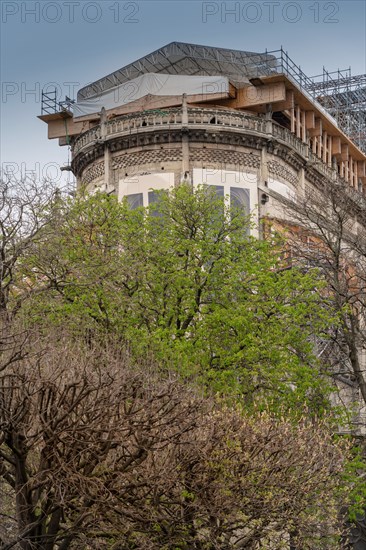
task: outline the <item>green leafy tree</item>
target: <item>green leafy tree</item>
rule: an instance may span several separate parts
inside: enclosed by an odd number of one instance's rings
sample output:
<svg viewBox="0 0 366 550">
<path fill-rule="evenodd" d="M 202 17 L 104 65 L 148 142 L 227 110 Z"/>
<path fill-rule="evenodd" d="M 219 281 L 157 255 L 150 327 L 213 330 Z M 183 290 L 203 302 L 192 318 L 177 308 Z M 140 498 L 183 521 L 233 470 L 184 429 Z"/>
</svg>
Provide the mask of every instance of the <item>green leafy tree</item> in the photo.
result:
<svg viewBox="0 0 366 550">
<path fill-rule="evenodd" d="M 225 201 L 203 186 L 194 191 L 189 185 L 182 185 L 168 193 L 161 193 L 159 202 L 150 212 L 144 209 L 131 210 L 126 202 L 118 203 L 115 197 L 100 194 L 76 199 L 53 228 L 48 227 L 48 244 L 33 248 L 24 265 L 24 278 L 33 286 L 47 289 L 46 293 L 39 292 L 29 306 L 33 315 L 39 314 L 58 323 L 70 322 L 93 337 L 99 330 L 117 333 L 135 356 L 151 353 L 162 363 L 178 369 L 184 376 L 202 380 L 212 390 L 241 397 L 250 408 L 259 402 L 276 409 L 295 408 L 300 404 L 318 412 L 327 406 L 327 386 L 313 351 L 313 336 L 323 331 L 332 321 L 321 294 L 322 283 L 315 272 L 305 273 L 299 268 L 288 269 L 281 242 L 260 240 L 249 235 L 250 219 L 239 209 L 230 209 Z"/>
<path fill-rule="evenodd" d="M 342 481 L 345 456 L 326 428 L 314 418 L 330 408 L 325 373 L 314 354 L 314 342 L 335 321 L 317 269 L 305 273 L 302 265 L 289 267 L 284 246 L 278 239 L 260 240 L 250 237 L 251 220 L 205 187 L 182 186 L 162 194 L 152 210 L 134 209 L 103 193 L 67 200 L 57 197 L 35 237 L 28 239 L 14 266 L 14 275 L 6 293 L 8 315 L 1 318 L 6 329 L 0 340 L 0 474 L 6 502 L 1 511 L 7 526 L 0 534 L 4 550 L 18 544 L 23 548 L 161 548 L 181 550 L 188 548 L 283 547 L 291 538 L 302 548 L 336 548 L 339 532 L 337 518 L 340 502 L 347 504 L 344 488 L 350 493 L 358 466 L 355 460 Z M 186 380 L 203 383 L 207 391 L 225 395 L 222 407 L 209 400 L 199 400 L 182 384 L 171 383 L 172 370 Z M 305 423 L 301 417 L 304 408 L 315 415 Z M 282 419 L 282 413 L 291 414 L 298 422 Z M 276 414 L 258 414 L 258 409 L 269 409 Z M 149 371 L 151 357 L 155 372 Z"/>
</svg>

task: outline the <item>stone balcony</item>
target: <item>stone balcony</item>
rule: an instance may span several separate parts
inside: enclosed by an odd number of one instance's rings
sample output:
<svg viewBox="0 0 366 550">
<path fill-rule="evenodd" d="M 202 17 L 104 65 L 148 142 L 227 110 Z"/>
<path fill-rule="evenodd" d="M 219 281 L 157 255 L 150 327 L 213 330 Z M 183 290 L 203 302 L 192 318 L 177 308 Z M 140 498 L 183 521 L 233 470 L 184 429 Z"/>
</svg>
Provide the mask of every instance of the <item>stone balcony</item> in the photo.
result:
<svg viewBox="0 0 366 550">
<path fill-rule="evenodd" d="M 315 173 L 316 177 L 325 178 L 335 183 L 349 187 L 351 193 L 356 193 L 358 197 L 363 198 L 363 194 L 349 186 L 339 175 L 335 169 L 324 162 L 310 150 L 309 146 L 287 129 L 272 120 L 266 119 L 263 115 L 256 116 L 234 110 L 227 110 L 193 107 L 187 108 L 179 107 L 162 110 L 154 110 L 120 116 L 98 125 L 76 138 L 72 146 L 74 163 L 80 157 L 97 149 L 101 151 L 103 147 L 121 138 L 138 138 L 150 136 L 150 140 L 154 140 L 162 132 L 170 132 L 193 133 L 198 131 L 217 137 L 224 134 L 234 136 L 252 136 L 252 142 L 259 140 L 258 149 L 266 143 L 271 143 L 271 148 L 281 147 L 286 149 L 290 157 L 296 155 L 299 162 L 307 171 Z"/>
<path fill-rule="evenodd" d="M 269 122 L 262 118 L 248 115 L 234 110 L 226 111 L 203 108 L 189 108 L 185 118 L 182 108 L 170 109 L 162 111 L 153 111 L 121 116 L 97 126 L 86 132 L 76 139 L 73 146 L 74 156 L 83 151 L 92 144 L 96 144 L 103 140 L 107 141 L 116 137 L 155 132 L 172 129 L 197 128 L 205 128 L 211 131 L 216 127 L 223 130 L 260 134 L 266 135 Z"/>
</svg>

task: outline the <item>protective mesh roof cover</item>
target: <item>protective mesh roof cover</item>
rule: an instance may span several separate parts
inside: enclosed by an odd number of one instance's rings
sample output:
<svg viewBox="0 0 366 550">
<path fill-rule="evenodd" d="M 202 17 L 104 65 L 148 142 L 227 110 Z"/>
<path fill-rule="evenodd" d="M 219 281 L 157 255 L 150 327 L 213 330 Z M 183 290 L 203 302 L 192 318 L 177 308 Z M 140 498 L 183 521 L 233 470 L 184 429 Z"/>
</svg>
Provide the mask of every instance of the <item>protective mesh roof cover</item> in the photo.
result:
<svg viewBox="0 0 366 550">
<path fill-rule="evenodd" d="M 102 107 L 108 110 L 137 100 L 147 95 L 162 96 L 180 96 L 185 93 L 189 95 L 199 94 L 205 96 L 212 94 L 226 94 L 229 90 L 229 82 L 227 78 L 219 76 L 193 76 L 147 73 L 108 90 L 108 89 L 93 97 L 79 101 L 73 105 L 73 112 L 75 117 L 96 113 L 101 111 Z"/>
<path fill-rule="evenodd" d="M 104 92 L 147 73 L 161 73 L 173 75 L 218 76 L 225 76 L 235 85 L 246 84 L 250 78 L 272 74 L 277 72 L 278 61 L 275 56 L 265 53 L 257 53 L 176 42 L 173 42 L 120 69 L 107 76 L 100 79 L 81 89 L 76 97 L 78 102 L 97 96 Z"/>
</svg>

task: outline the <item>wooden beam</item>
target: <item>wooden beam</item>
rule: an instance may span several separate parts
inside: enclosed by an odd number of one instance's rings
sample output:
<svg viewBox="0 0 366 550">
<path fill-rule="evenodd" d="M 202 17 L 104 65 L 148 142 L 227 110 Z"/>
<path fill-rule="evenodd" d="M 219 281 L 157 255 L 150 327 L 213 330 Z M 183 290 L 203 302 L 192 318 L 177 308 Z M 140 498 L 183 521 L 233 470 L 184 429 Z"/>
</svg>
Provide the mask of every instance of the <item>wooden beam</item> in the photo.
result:
<svg viewBox="0 0 366 550">
<path fill-rule="evenodd" d="M 326 130 L 323 134 L 322 139 L 322 159 L 325 164 L 327 161 L 327 152 L 328 148 L 327 137 L 327 133 Z"/>
<path fill-rule="evenodd" d="M 69 145 L 68 140 L 67 141 L 66 137 L 63 137 L 59 138 L 59 146 L 64 146 Z"/>
<path fill-rule="evenodd" d="M 351 186 L 354 186 L 354 177 L 353 160 L 351 156 L 349 158 L 349 179 Z"/>
<path fill-rule="evenodd" d="M 365 177 L 366 175 L 366 162 L 364 161 L 358 161 L 357 164 L 358 172 L 358 176 L 361 177 Z"/>
<path fill-rule="evenodd" d="M 348 161 L 349 155 L 349 148 L 348 144 L 342 144 L 341 147 L 341 160 L 344 161 Z"/>
<path fill-rule="evenodd" d="M 293 107 L 290 111 L 290 116 L 291 128 L 291 132 L 294 133 L 295 133 L 295 108 Z"/>
<path fill-rule="evenodd" d="M 286 98 L 286 91 L 284 83 L 274 83 L 276 84 L 257 86 L 248 86 L 238 89 L 236 98 L 228 100 L 223 103 L 227 106 L 233 108 L 245 108 L 269 104 L 270 103 L 283 102 Z"/>
<path fill-rule="evenodd" d="M 341 155 L 341 138 L 337 136 L 333 136 L 332 143 L 332 154 L 336 156 Z"/>
<path fill-rule="evenodd" d="M 273 111 L 283 111 L 290 110 L 294 108 L 294 92 L 289 90 L 286 90 L 286 97 L 285 101 L 276 102 L 273 106 Z"/>
<path fill-rule="evenodd" d="M 296 109 L 296 135 L 299 139 L 301 136 L 301 111 L 299 106 L 297 106 Z"/>
<path fill-rule="evenodd" d="M 328 136 L 328 166 L 331 167 L 332 167 L 332 144 L 333 138 L 332 136 Z"/>
<path fill-rule="evenodd" d="M 345 166 L 345 165 L 344 161 L 341 161 L 340 164 L 340 175 L 343 179 L 344 178 Z"/>
<path fill-rule="evenodd" d="M 318 138 L 316 137 L 314 137 L 312 141 L 312 151 L 315 155 L 316 154 L 317 146 L 317 142 Z"/>
<path fill-rule="evenodd" d="M 356 161 L 353 162 L 354 178 L 354 185 L 357 189 L 358 185 L 358 165 Z"/>
<path fill-rule="evenodd" d="M 51 120 L 47 122 L 48 126 L 48 138 L 50 139 L 61 138 L 69 136 L 74 136 L 78 135 L 83 132 L 87 131 L 90 127 L 90 122 L 75 122 L 70 118 L 66 119 L 62 120 L 61 119 Z"/>
<path fill-rule="evenodd" d="M 349 164 L 348 160 L 344 162 L 344 168 L 345 166 L 344 174 L 344 178 L 348 183 L 349 181 Z"/>
<path fill-rule="evenodd" d="M 306 121 L 306 127 L 308 130 L 315 129 L 315 112 L 313 111 L 305 111 Z"/>
<path fill-rule="evenodd" d="M 302 126 L 302 140 L 305 144 L 307 140 L 306 122 L 306 115 L 305 111 L 302 111 L 302 118 L 301 122 Z"/>
<path fill-rule="evenodd" d="M 237 89 L 230 81 L 229 84 L 229 97 L 231 98 L 235 98 L 237 95 Z"/>
<path fill-rule="evenodd" d="M 316 117 L 315 120 L 315 127 L 314 129 L 310 129 L 309 132 L 310 137 L 318 137 L 322 135 L 322 121 L 320 118 Z"/>
</svg>

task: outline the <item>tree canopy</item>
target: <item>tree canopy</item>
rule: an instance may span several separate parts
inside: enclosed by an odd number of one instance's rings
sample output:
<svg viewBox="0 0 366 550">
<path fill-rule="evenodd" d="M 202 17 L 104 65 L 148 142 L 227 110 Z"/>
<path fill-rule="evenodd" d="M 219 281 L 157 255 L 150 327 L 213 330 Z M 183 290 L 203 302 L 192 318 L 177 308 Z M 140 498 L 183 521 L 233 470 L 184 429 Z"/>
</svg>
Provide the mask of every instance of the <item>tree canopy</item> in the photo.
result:
<svg viewBox="0 0 366 550">
<path fill-rule="evenodd" d="M 300 404 L 318 412 L 327 406 L 327 385 L 314 353 L 314 333 L 323 333 L 332 320 L 321 292 L 322 282 L 315 272 L 307 273 L 297 267 L 289 268 L 282 243 L 276 240 L 258 240 L 249 234 L 251 220 L 238 209 L 231 208 L 205 186 L 195 189 L 183 184 L 169 193 L 161 193 L 159 201 L 150 212 L 142 208 L 134 210 L 114 197 L 101 194 L 78 198 L 49 231 L 47 243 L 36 244 L 25 259 L 23 280 L 33 288 L 46 288 L 46 293 L 39 292 L 29 304 L 33 315 L 39 312 L 49 320 L 63 324 L 66 318 L 82 330 L 102 330 L 118 334 L 136 357 L 150 353 L 159 361 L 177 369 L 184 376 L 202 380 L 211 390 L 240 396 L 250 407 L 259 401 L 276 408 L 295 408 Z"/>
<path fill-rule="evenodd" d="M 348 464 L 350 456 L 347 443 L 334 439 L 332 428 L 338 417 L 331 404 L 327 369 L 316 357 L 316 344 L 338 321 L 320 269 L 305 270 L 302 263 L 290 263 L 285 244 L 275 235 L 260 240 L 251 236 L 252 220 L 239 209 L 233 208 L 208 187 L 182 186 L 163 193 L 150 209 L 131 209 L 128 203 L 102 193 L 65 198 L 56 193 L 35 205 L 35 231 L 16 232 L 4 218 L 1 246 L 3 266 L 0 353 L 0 490 L 4 496 L 0 508 L 7 529 L 0 530 L 0 550 L 19 547 L 23 550 L 111 549 L 224 550 L 231 548 L 282 548 L 290 542 L 303 549 L 335 548 L 342 534 L 339 510 L 350 501 L 355 477 Z M 11 206 L 13 198 L 5 188 L 4 201 Z M 11 275 L 6 267 L 11 258 Z M 17 209 L 9 219 L 17 219 Z"/>
<path fill-rule="evenodd" d="M 162 376 L 158 366 L 148 359 L 132 365 L 127 352 L 115 341 L 89 344 L 64 331 L 48 330 L 47 334 L 34 332 L 25 346 L 28 353 L 0 372 L 0 549 L 7 550 L 18 547 L 24 550 L 66 550 L 70 549 L 127 550 L 215 550 L 268 548 L 281 549 L 290 539 L 302 549 L 333 548 L 342 532 L 338 514 L 340 505 L 348 502 L 342 475 L 348 453 L 346 444 L 334 442 L 325 423 L 300 419 L 298 424 L 265 413 L 249 415 L 238 405 L 234 407 L 206 398 L 171 375 Z"/>
</svg>

